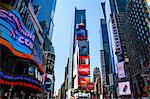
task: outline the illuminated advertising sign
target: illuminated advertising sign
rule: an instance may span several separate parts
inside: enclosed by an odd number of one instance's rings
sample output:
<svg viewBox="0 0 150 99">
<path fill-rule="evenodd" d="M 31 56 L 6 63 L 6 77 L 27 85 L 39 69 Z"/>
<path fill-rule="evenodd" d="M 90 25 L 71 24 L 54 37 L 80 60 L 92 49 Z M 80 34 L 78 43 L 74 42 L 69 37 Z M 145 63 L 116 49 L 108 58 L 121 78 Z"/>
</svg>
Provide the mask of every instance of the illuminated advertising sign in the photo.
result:
<svg viewBox="0 0 150 99">
<path fill-rule="evenodd" d="M 43 90 L 43 86 L 41 87 L 33 85 L 33 84 L 21 82 L 16 82 L 8 81 L 0 79 L 0 84 L 4 84 L 7 85 L 5 84 L 9 85 L 18 86 L 29 87 L 40 91 L 41 92 L 45 91 Z"/>
<path fill-rule="evenodd" d="M 35 43 L 32 55 L 33 60 L 35 60 L 38 64 L 42 64 L 43 60 L 42 61 L 43 56 L 42 58 L 43 53 L 41 48 L 40 45 L 39 41 L 36 39 L 34 45 Z"/>
<path fill-rule="evenodd" d="M 26 54 L 31 54 L 34 47 L 34 45 L 35 35 L 30 31 L 26 28 L 19 13 L 17 12 L 19 11 L 14 10 L 8 11 L 1 9 L 0 10 L 0 25 L 1 37 L 7 40 L 17 51 L 22 52 Z"/>
<path fill-rule="evenodd" d="M 88 65 L 79 65 L 78 72 L 80 76 L 89 76 L 90 74 L 90 66 Z"/>
<path fill-rule="evenodd" d="M 130 95 L 131 93 L 129 81 L 125 82 L 122 82 L 118 83 L 119 90 L 119 94 L 120 96 L 123 95 Z"/>
<path fill-rule="evenodd" d="M 124 62 L 121 62 L 117 63 L 118 76 L 119 78 L 123 78 L 126 77 L 124 67 Z"/>
<path fill-rule="evenodd" d="M 87 65 L 91 64 L 90 63 L 89 57 L 85 56 L 81 57 L 80 55 L 79 60 L 79 64 Z"/>
<path fill-rule="evenodd" d="M 8 75 L 3 72 L 0 72 L 0 78 L 2 79 L 3 78 L 4 79 L 16 81 L 26 81 L 34 83 L 41 86 L 41 83 L 31 78 L 23 76 L 16 76 Z"/>
<path fill-rule="evenodd" d="M 76 31 L 76 39 L 79 40 L 87 40 L 87 30 L 83 29 L 79 29 L 77 30 Z"/>
<path fill-rule="evenodd" d="M 86 87 L 87 85 L 90 81 L 90 77 L 88 76 L 79 76 L 78 85 L 81 87 Z"/>
<path fill-rule="evenodd" d="M 82 56 L 88 56 L 89 54 L 89 41 L 78 41 L 79 49 L 79 55 Z"/>
</svg>

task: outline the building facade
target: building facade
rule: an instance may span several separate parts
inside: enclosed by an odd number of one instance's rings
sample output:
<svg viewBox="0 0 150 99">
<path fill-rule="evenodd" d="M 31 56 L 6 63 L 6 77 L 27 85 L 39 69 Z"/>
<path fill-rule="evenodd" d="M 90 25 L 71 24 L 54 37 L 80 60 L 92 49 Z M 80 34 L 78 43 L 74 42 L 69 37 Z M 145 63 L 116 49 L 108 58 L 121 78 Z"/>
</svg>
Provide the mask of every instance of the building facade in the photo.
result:
<svg viewBox="0 0 150 99">
<path fill-rule="evenodd" d="M 143 97 L 141 96 L 146 96 L 150 95 L 150 90 L 146 90 L 143 88 L 150 88 L 150 11 L 150 1 L 146 0 L 144 1 L 140 0 L 138 1 L 132 0 L 128 0 L 127 11 L 125 19 L 126 20 L 124 24 L 126 24 L 125 25 L 124 29 L 126 30 L 125 33 L 126 33 L 125 38 L 128 38 L 128 39 L 126 39 L 127 45 L 127 49 L 129 60 L 129 71 L 131 78 L 132 90 L 135 95 L 136 96 Z M 129 39 L 130 39 L 130 41 L 128 40 Z M 127 26 L 129 27 L 126 27 Z"/>
<path fill-rule="evenodd" d="M 44 44 L 45 38 L 43 37 L 44 29 L 38 20 L 36 11 L 39 11 L 39 9 L 36 9 L 34 5 L 32 0 L 11 0 L 13 1 L 5 0 L 1 0 L 0 3 L 0 50 L 0 64 L 1 68 L 0 71 L 0 75 L 1 93 L 2 93 L 0 97 L 5 98 L 14 98 L 16 97 L 25 99 L 28 98 L 32 98 L 37 97 L 46 98 L 47 96 L 45 92 L 45 71 L 46 65 L 44 65 L 45 60 L 44 59 Z M 54 63 L 55 58 L 51 57 Z M 54 65 L 53 63 L 53 67 L 54 69 Z"/>
<path fill-rule="evenodd" d="M 71 79 L 70 78 L 68 83 L 69 85 L 68 89 L 69 88 L 71 84 L 71 88 L 73 90 L 69 92 L 73 92 L 74 95 L 72 96 L 75 98 L 80 97 L 79 91 L 81 90 L 85 90 L 86 92 L 86 86 L 90 81 L 90 60 L 89 49 L 89 45 L 88 36 L 86 28 L 86 17 L 85 10 L 78 10 L 75 8 L 74 26 L 73 29 L 74 31 L 72 35 L 71 44 L 71 55 L 70 59 L 73 60 L 69 62 L 71 62 L 68 69 L 69 69 L 69 76 Z M 80 96 L 83 97 L 85 96 Z M 74 91 L 75 90 L 77 91 Z M 70 94 L 71 96 L 71 93 Z"/>
<path fill-rule="evenodd" d="M 101 3 L 102 10 L 103 12 L 104 18 L 100 20 L 100 25 L 101 33 L 100 35 L 102 36 L 103 48 L 104 56 L 100 56 L 105 58 L 102 59 L 104 59 L 105 65 L 101 65 L 106 67 L 101 67 L 103 68 L 102 73 L 102 75 L 106 75 L 104 79 L 105 79 L 103 82 L 103 90 L 104 92 L 106 88 L 104 87 L 106 86 L 110 86 L 110 91 L 111 95 L 116 96 L 116 90 L 114 81 L 115 79 L 113 78 L 116 78 L 116 70 L 115 70 L 116 68 L 114 64 L 114 56 L 112 52 L 113 52 L 112 46 L 109 45 L 111 45 L 110 42 L 111 41 L 109 37 L 107 25 L 106 20 L 106 8 L 105 10 L 106 3 Z M 113 76 L 110 76 L 111 75 Z M 105 95 L 104 96 L 105 98 Z"/>
<path fill-rule="evenodd" d="M 130 81 L 129 73 L 127 67 L 128 67 L 129 59 L 127 53 L 125 33 L 124 24 L 124 20 L 127 3 L 127 0 L 106 0 L 105 7 L 105 11 L 106 9 L 108 10 L 104 12 L 106 13 L 106 21 L 108 33 L 110 49 L 112 64 L 112 69 L 111 67 L 113 74 L 114 72 L 113 76 L 111 73 L 109 76 L 109 80 L 110 84 L 114 84 L 115 87 L 117 87 L 116 94 L 114 92 L 114 96 L 110 96 L 113 97 L 122 97 L 124 95 L 131 95 L 130 85 L 129 81 Z M 128 93 L 125 93 L 121 92 L 122 88 L 126 87 L 124 85 L 126 84 L 128 88 Z M 125 87 L 123 87 L 119 86 L 121 85 Z M 110 89 L 111 91 L 111 86 Z"/>
</svg>

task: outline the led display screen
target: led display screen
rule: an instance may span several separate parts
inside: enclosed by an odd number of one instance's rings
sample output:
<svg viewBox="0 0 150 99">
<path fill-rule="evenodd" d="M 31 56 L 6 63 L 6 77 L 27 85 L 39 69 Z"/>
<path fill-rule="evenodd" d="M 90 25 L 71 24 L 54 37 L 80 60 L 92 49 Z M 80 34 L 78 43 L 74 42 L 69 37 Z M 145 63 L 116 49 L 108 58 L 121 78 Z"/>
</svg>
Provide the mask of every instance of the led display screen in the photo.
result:
<svg viewBox="0 0 150 99">
<path fill-rule="evenodd" d="M 3 79 L 11 80 L 18 81 L 26 81 L 34 83 L 38 85 L 42 85 L 40 83 L 32 78 L 27 77 L 19 75 L 17 76 L 7 75 L 6 73 L 2 72 L 0 72 L 0 78 Z"/>
<path fill-rule="evenodd" d="M 126 77 L 124 67 L 124 60 L 123 62 L 119 62 L 117 65 L 118 76 L 119 78 L 123 78 Z"/>
<path fill-rule="evenodd" d="M 18 51 L 22 52 L 26 54 L 31 54 L 34 47 L 34 45 L 35 35 L 30 31 L 26 28 L 19 13 L 17 12 L 19 11 L 14 10 L 8 11 L 1 9 L 0 10 L 0 25 L 1 37 L 5 39 Z"/>
<path fill-rule="evenodd" d="M 79 76 L 78 85 L 81 87 L 86 87 L 86 86 L 90 81 L 90 77 L 88 76 Z"/>
<path fill-rule="evenodd" d="M 129 81 L 125 82 L 122 82 L 118 83 L 119 91 L 119 95 L 130 95 L 131 93 L 131 91 Z"/>
<path fill-rule="evenodd" d="M 90 66 L 88 65 L 79 65 L 78 72 L 80 76 L 89 76 L 90 74 Z"/>
<path fill-rule="evenodd" d="M 83 29 L 78 29 L 76 32 L 76 39 L 79 40 L 87 40 L 87 30 Z"/>
<path fill-rule="evenodd" d="M 88 56 L 89 54 L 89 41 L 78 41 L 79 49 L 79 55 L 82 56 Z"/>
</svg>

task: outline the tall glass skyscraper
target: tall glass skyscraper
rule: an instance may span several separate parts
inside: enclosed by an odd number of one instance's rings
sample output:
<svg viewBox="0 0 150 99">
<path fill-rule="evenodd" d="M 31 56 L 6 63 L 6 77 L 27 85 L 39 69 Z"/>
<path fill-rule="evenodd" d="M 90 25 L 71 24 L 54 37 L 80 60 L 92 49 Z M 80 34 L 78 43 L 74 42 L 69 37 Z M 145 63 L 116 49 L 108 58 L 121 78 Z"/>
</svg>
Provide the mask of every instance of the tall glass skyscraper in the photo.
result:
<svg viewBox="0 0 150 99">
<path fill-rule="evenodd" d="M 45 1 L 41 0 L 31 0 L 33 1 L 33 5 L 35 8 L 36 9 L 40 10 L 38 11 L 37 12 L 37 17 L 40 23 L 44 29 L 45 33 L 44 32 L 43 36 L 48 35 L 48 37 L 50 40 L 51 42 L 52 38 L 54 24 L 53 19 L 55 10 L 56 2 L 58 0 L 43 0 Z"/>
<path fill-rule="evenodd" d="M 79 91 L 87 91 L 87 85 L 90 81 L 90 60 L 89 47 L 88 34 L 86 28 L 86 15 L 85 10 L 77 10 L 75 7 L 75 11 L 74 22 L 73 31 L 71 35 L 72 39 L 71 38 L 71 43 L 70 48 L 71 46 L 70 54 L 70 58 L 68 72 L 69 72 L 68 79 L 69 77 L 68 85 L 68 97 L 69 99 L 71 98 L 70 94 L 71 92 L 69 90 L 73 91 L 73 90 L 77 90 L 78 91 L 74 92 L 73 93 L 72 97 L 84 97 L 85 99 L 85 96 L 81 96 L 83 95 L 79 94 Z"/>
<path fill-rule="evenodd" d="M 125 77 L 120 77 L 120 70 L 118 68 L 118 64 L 123 63 L 121 62 L 125 62 L 125 63 L 129 61 L 127 56 L 126 45 L 124 35 L 126 35 L 124 31 L 124 19 L 125 13 L 127 2 L 127 0 L 106 0 L 105 6 L 105 10 L 107 10 L 106 13 L 106 21 L 108 32 L 109 41 L 110 47 L 111 51 L 110 49 L 111 56 L 112 70 L 115 75 L 113 75 L 115 79 L 114 80 L 114 84 L 116 88 L 117 86 L 120 91 L 121 89 L 122 88 L 117 85 L 122 82 L 128 81 L 129 79 L 128 76 L 125 75 L 128 74 L 126 71 L 128 70 L 122 70 L 127 73 L 126 74 L 124 72 L 124 75 Z M 121 65 L 124 69 L 125 64 Z M 126 77 L 127 77 L 128 80 L 125 80 L 125 78 Z M 104 8 L 103 5 L 102 8 Z"/>
<path fill-rule="evenodd" d="M 71 30 L 73 30 L 71 36 L 70 51 L 70 56 L 69 61 L 70 59 L 69 63 L 69 67 L 68 70 L 69 68 L 68 72 L 69 71 L 68 75 L 69 73 L 68 82 L 68 87 L 69 89 L 73 87 L 72 83 L 72 79 L 73 65 L 73 60 L 72 62 L 73 58 L 73 54 L 75 53 L 76 42 L 75 38 L 76 34 L 76 29 L 77 25 L 81 23 L 81 21 L 84 25 L 85 24 L 86 27 L 86 19 L 86 17 L 85 10 L 77 10 L 75 7 L 75 13 L 73 25 L 73 29 Z M 85 27 L 85 29 L 87 28 Z"/>
</svg>

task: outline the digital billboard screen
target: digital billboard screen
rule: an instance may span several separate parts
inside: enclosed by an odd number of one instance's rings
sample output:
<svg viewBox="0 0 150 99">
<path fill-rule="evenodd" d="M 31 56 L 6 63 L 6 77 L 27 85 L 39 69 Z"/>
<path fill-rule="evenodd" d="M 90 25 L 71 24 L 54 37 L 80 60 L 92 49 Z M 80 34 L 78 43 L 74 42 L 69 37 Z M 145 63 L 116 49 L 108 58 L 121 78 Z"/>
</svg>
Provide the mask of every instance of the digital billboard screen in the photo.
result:
<svg viewBox="0 0 150 99">
<path fill-rule="evenodd" d="M 26 54 L 31 54 L 34 47 L 34 44 L 35 36 L 32 32 L 28 30 L 24 24 L 20 15 L 18 11 L 16 10 L 7 11 L 2 9 L 0 9 L 0 25 L 1 37 L 8 41 L 16 50 L 22 52 Z"/>
<path fill-rule="evenodd" d="M 124 67 L 124 60 L 123 62 L 119 62 L 117 65 L 118 75 L 119 78 L 123 78 L 126 77 Z"/>
<path fill-rule="evenodd" d="M 119 82 L 118 85 L 119 89 L 119 93 L 120 97 L 122 95 L 130 95 L 131 93 L 130 85 L 129 81 L 125 81 L 127 82 Z"/>
<path fill-rule="evenodd" d="M 79 51 L 79 55 L 82 56 L 88 56 L 89 54 L 89 41 L 78 41 Z"/>
<path fill-rule="evenodd" d="M 91 64 L 90 63 L 89 57 L 80 57 L 79 60 L 79 64 L 87 65 Z"/>
<path fill-rule="evenodd" d="M 82 76 L 89 76 L 90 74 L 90 66 L 88 65 L 79 65 L 78 70 L 79 75 Z"/>
<path fill-rule="evenodd" d="M 42 63 L 42 49 L 41 49 L 39 41 L 37 40 L 34 34 L 35 33 L 33 33 L 29 30 L 27 28 L 24 24 L 22 18 L 20 14 L 17 10 L 11 10 L 7 11 L 3 9 L 0 9 L 0 29 L 1 33 L 0 37 L 6 41 L 17 51 L 27 55 L 32 55 L 31 59 L 35 60 L 40 66 Z M 4 45 L 7 47 L 10 45 Z M 3 42 L 2 43 L 3 45 Z"/>
<path fill-rule="evenodd" d="M 87 36 L 88 38 L 87 34 L 87 30 L 83 29 L 79 29 L 77 30 L 76 31 L 76 40 L 87 40 Z"/>
<path fill-rule="evenodd" d="M 86 87 L 87 85 L 90 81 L 90 77 L 88 76 L 79 76 L 78 83 L 80 87 Z"/>
</svg>

